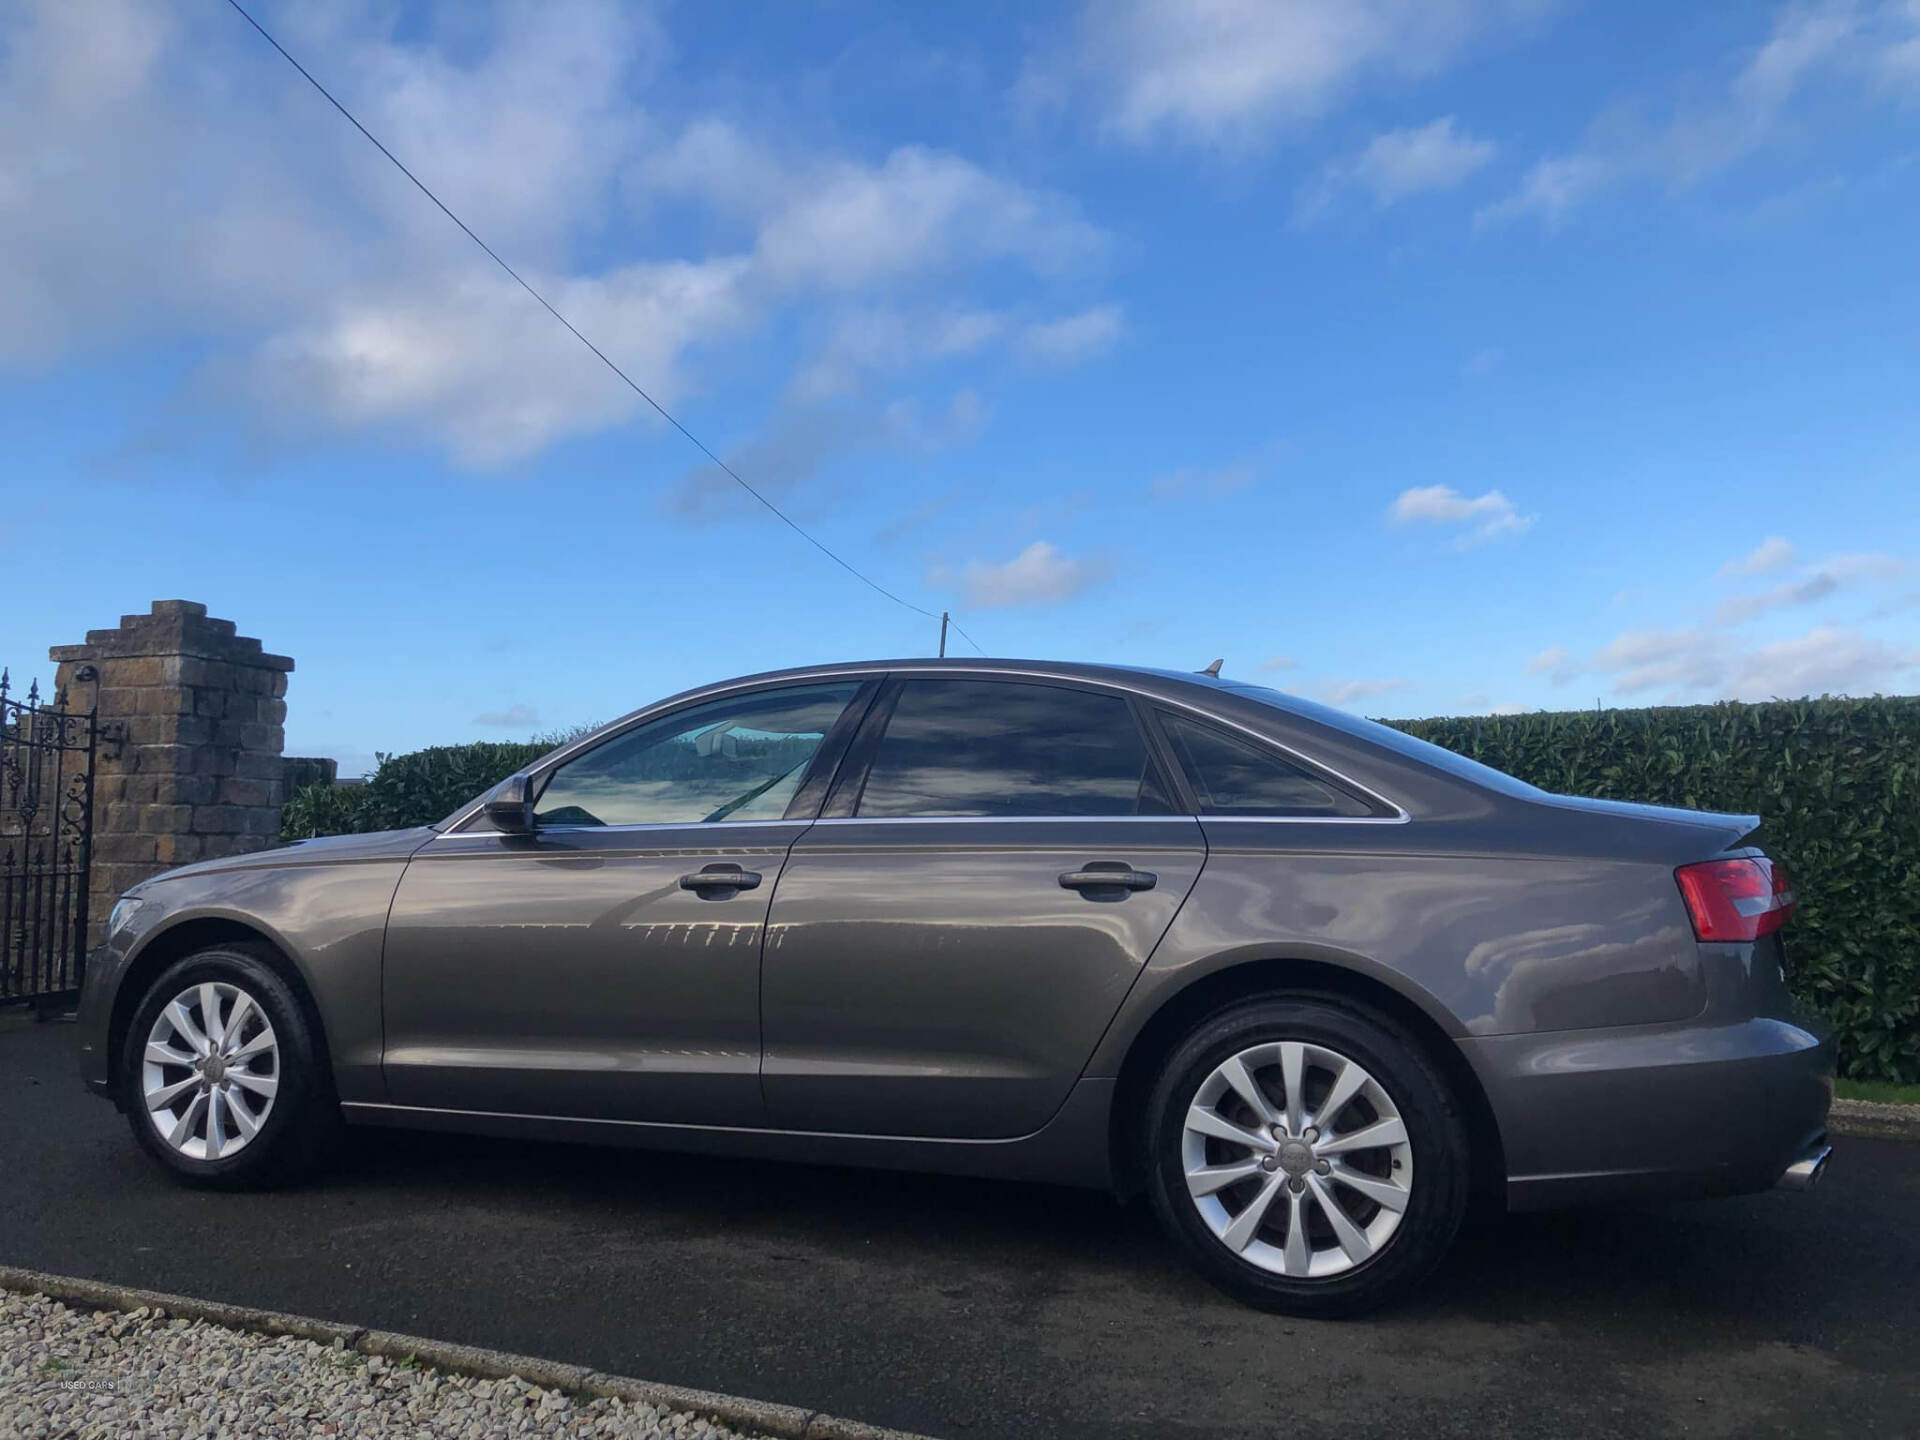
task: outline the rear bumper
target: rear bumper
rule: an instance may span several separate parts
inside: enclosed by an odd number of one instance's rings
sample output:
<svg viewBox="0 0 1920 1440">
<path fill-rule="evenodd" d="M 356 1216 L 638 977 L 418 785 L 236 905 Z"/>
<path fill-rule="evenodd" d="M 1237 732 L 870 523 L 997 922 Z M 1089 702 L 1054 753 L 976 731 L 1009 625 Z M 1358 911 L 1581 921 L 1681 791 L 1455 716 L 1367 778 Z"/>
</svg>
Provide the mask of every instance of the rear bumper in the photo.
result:
<svg viewBox="0 0 1920 1440">
<path fill-rule="evenodd" d="M 1471 1038 L 1459 1042 L 1488 1095 L 1498 1121 L 1507 1164 L 1509 1207 L 1524 1210 L 1614 1201 L 1738 1194 L 1771 1188 L 1824 1142 L 1831 1091 L 1832 1053 L 1823 1035 L 1792 1021 L 1763 1017 L 1730 1022 Z"/>
</svg>

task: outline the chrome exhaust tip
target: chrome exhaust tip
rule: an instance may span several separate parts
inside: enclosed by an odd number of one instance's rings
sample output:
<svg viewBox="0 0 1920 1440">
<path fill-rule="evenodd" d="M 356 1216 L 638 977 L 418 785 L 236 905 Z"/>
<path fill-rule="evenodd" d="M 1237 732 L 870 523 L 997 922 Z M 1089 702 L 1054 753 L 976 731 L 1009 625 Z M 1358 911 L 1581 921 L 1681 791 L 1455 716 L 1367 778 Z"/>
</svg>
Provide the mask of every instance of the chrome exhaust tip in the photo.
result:
<svg viewBox="0 0 1920 1440">
<path fill-rule="evenodd" d="M 1788 1167 L 1776 1182 L 1776 1188 L 1797 1192 L 1809 1191 L 1818 1184 L 1824 1173 L 1831 1154 L 1831 1146 L 1823 1143 L 1815 1146 Z"/>
</svg>

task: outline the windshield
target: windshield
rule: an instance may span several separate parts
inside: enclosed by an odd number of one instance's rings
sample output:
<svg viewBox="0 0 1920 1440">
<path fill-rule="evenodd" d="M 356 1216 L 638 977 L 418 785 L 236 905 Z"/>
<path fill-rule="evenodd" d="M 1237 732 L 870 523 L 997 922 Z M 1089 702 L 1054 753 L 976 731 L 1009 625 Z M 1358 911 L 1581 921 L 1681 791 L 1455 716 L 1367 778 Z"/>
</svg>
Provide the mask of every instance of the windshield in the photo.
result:
<svg viewBox="0 0 1920 1440">
<path fill-rule="evenodd" d="M 1266 687 L 1236 682 L 1223 682 L 1221 687 L 1363 740 L 1411 760 L 1476 785 L 1520 798 L 1536 798 L 1545 793 L 1535 786 L 1489 766 L 1376 721 Z"/>
</svg>

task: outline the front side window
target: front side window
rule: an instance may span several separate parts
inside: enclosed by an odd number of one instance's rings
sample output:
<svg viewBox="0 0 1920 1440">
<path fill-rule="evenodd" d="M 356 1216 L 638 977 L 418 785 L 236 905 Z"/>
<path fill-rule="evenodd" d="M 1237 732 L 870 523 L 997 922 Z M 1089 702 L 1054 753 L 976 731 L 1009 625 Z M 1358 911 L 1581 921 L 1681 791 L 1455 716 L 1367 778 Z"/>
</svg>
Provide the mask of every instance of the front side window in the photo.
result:
<svg viewBox="0 0 1920 1440">
<path fill-rule="evenodd" d="M 1202 815 L 1364 818 L 1375 813 L 1370 806 L 1255 741 L 1179 715 L 1161 712 L 1160 724 L 1193 792 Z"/>
<path fill-rule="evenodd" d="M 1071 816 L 1166 814 L 1173 809 L 1129 705 L 1122 697 L 1041 684 L 967 680 L 905 680 L 874 755 L 855 813 L 861 817 Z"/>
<path fill-rule="evenodd" d="M 559 766 L 536 805 L 536 825 L 552 827 L 779 820 L 826 734 L 858 690 L 858 684 L 846 683 L 767 691 L 712 702 L 667 716 L 626 732 Z"/>
</svg>

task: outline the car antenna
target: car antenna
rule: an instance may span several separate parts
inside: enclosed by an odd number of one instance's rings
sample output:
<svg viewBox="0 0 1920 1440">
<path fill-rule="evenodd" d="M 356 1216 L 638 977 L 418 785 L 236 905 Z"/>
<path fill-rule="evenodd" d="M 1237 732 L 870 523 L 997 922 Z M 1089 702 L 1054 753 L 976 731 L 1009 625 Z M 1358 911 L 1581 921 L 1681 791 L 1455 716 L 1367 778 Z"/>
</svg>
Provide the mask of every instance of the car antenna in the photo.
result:
<svg viewBox="0 0 1920 1440">
<path fill-rule="evenodd" d="M 1198 673 L 1214 678 L 1219 678 L 1224 659 L 1217 658 Z"/>
</svg>

